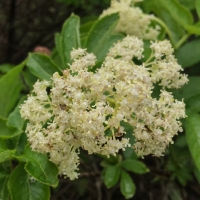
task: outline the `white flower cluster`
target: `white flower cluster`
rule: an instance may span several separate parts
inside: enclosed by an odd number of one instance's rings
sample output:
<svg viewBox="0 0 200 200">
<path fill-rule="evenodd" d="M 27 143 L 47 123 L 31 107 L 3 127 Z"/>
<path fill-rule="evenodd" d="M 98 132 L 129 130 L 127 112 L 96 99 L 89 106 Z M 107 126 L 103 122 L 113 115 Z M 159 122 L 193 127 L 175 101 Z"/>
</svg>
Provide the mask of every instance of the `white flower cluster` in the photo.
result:
<svg viewBox="0 0 200 200">
<path fill-rule="evenodd" d="M 124 33 L 128 35 L 133 35 L 138 37 L 142 39 L 152 40 L 156 40 L 160 32 L 160 28 L 157 24 L 155 27 L 151 27 L 150 25 L 154 16 L 155 15 L 150 15 L 143 13 L 143 11 L 138 7 L 134 6 L 134 3 L 141 1 L 142 0 L 111 0 L 111 5 L 108 9 L 104 10 L 100 17 L 101 18 L 107 15 L 108 15 L 119 12 L 120 19 L 115 29 L 115 32 L 120 33 Z"/>
<path fill-rule="evenodd" d="M 37 81 L 32 92 L 21 106 L 21 114 L 23 118 L 28 119 L 26 131 L 32 149 L 42 153 L 48 153 L 50 160 L 58 165 L 60 174 L 67 176 L 71 179 L 77 178 L 78 174 L 77 169 L 79 162 L 79 152 L 80 148 L 86 150 L 89 154 L 96 153 L 108 156 L 115 155 L 120 149 L 124 150 L 129 144 L 129 139 L 122 137 L 125 133 L 124 128 L 121 124 L 122 121 L 129 123 L 134 129 L 135 142 L 134 147 L 137 154 L 143 156 L 149 154 L 161 156 L 173 137 L 177 132 L 182 130 L 179 119 L 185 116 L 184 102 L 180 101 L 174 100 L 172 94 L 164 90 L 167 82 L 170 87 L 179 87 L 187 82 L 187 78 L 179 73 L 181 69 L 171 53 L 173 52 L 168 41 L 151 43 L 152 54 L 148 60 L 140 65 L 135 64 L 132 60 L 136 59 L 140 60 L 143 56 L 143 41 L 133 36 L 128 36 L 113 46 L 106 57 L 104 62 L 101 67 L 94 72 L 88 70 L 95 66 L 96 58 L 93 54 L 87 53 L 85 49 L 79 49 L 71 51 L 71 56 L 74 61 L 70 66 L 70 70 L 64 70 L 62 76 L 55 72 L 52 78 L 52 83 L 45 81 Z M 163 87 L 159 99 L 152 98 L 151 94 L 156 82 L 160 83 Z M 165 67 L 170 62 L 170 69 Z M 164 78 L 161 78 L 161 73 Z"/>
<path fill-rule="evenodd" d="M 158 42 L 155 42 L 151 44 L 151 48 L 153 52 L 151 57 L 155 57 L 155 59 L 153 63 L 149 63 L 153 66 L 151 68 L 151 72 L 152 82 L 156 83 L 160 81 L 160 85 L 164 87 L 171 88 L 179 88 L 186 83 L 188 79 L 187 79 L 186 75 L 180 75 L 179 71 L 183 71 L 182 67 L 177 63 L 177 61 L 173 55 L 172 55 L 174 50 L 172 48 L 170 43 L 166 40 Z"/>
</svg>

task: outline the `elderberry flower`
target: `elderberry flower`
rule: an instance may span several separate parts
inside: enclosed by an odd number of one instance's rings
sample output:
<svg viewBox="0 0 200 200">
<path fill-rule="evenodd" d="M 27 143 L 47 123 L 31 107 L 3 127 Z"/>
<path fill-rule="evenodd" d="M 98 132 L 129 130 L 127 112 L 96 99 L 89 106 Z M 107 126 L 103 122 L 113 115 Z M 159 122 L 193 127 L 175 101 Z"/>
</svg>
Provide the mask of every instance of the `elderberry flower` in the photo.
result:
<svg viewBox="0 0 200 200">
<path fill-rule="evenodd" d="M 138 7 L 134 6 L 134 2 L 135 3 L 142 1 L 143 0 L 111 0 L 111 4 L 109 8 L 103 11 L 103 12 L 100 17 L 101 18 L 107 15 L 108 15 L 119 12 L 120 19 L 115 29 L 115 32 L 120 33 L 124 33 L 128 35 L 133 35 L 138 37 L 142 39 L 152 40 L 156 40 L 158 36 L 160 31 L 160 27 L 158 25 L 154 27 L 150 26 L 154 17 L 154 15 L 152 15 L 144 14 L 142 10 Z"/>
<path fill-rule="evenodd" d="M 187 78 L 185 74 L 180 74 L 179 70 L 180 71 L 183 71 L 182 67 L 178 64 L 176 59 L 175 58 L 172 54 L 174 50 L 173 49 L 169 41 L 165 40 L 164 41 L 156 42 L 152 42 L 151 46 L 150 46 L 152 50 L 152 55 L 155 59 L 151 64 L 150 70 L 151 70 L 152 83 L 153 81 L 155 83 L 160 81 L 159 85 L 169 88 L 179 88 L 184 84 L 187 82 Z"/>
<path fill-rule="evenodd" d="M 180 73 L 181 69 L 173 55 L 173 49 L 168 41 L 152 43 L 150 47 L 152 49 L 152 53 L 146 62 L 142 62 L 143 56 L 143 41 L 134 36 L 127 36 L 112 47 L 109 51 L 101 67 L 94 72 L 87 69 L 95 66 L 96 58 L 92 53 L 87 53 L 86 49 L 74 49 L 71 53 L 73 61 L 69 69 L 64 70 L 62 75 L 54 72 L 51 82 L 45 81 L 37 81 L 32 92 L 21 106 L 21 116 L 28 120 L 26 131 L 32 150 L 48 154 L 51 161 L 58 165 L 60 174 L 73 179 L 78 178 L 79 152 L 81 148 L 85 150 L 90 154 L 95 153 L 108 156 L 117 154 L 120 149 L 124 150 L 129 145 L 129 138 L 123 137 L 126 132 L 121 122 L 124 121 L 133 127 L 133 134 L 135 137 L 135 143 L 133 147 L 138 155 L 143 156 L 150 154 L 157 156 L 162 156 L 169 143 L 173 143 L 172 138 L 178 131 L 182 131 L 180 119 L 185 117 L 185 104 L 181 101 L 175 100 L 172 94 L 166 91 L 166 87 L 173 88 L 178 88 L 187 82 L 187 77 Z M 151 97 L 156 83 L 160 84 L 162 88 L 158 99 Z M 139 59 L 137 63 L 133 63 L 133 58 Z M 47 92 L 46 87 L 51 87 L 49 94 Z"/>
</svg>

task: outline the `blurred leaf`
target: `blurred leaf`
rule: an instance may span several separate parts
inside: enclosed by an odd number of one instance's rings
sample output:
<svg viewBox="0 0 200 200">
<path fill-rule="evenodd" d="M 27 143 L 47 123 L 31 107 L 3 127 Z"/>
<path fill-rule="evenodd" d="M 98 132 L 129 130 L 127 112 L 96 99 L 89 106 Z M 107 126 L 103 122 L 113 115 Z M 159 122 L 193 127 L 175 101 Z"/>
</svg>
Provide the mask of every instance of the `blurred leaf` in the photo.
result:
<svg viewBox="0 0 200 200">
<path fill-rule="evenodd" d="M 21 105 L 25 99 L 25 97 L 21 98 L 18 104 L 15 108 L 14 110 L 9 116 L 7 120 L 7 121 L 6 125 L 9 126 L 14 127 L 20 130 L 22 130 L 25 122 L 25 120 L 21 117 L 19 105 Z"/>
<path fill-rule="evenodd" d="M 20 163 L 13 171 L 8 182 L 8 189 L 10 193 L 11 197 L 12 200 L 49 200 L 50 198 L 50 190 L 49 186 L 43 184 L 35 180 L 36 181 L 32 181 L 27 173 L 24 169 L 24 164 L 22 163 Z"/>
<path fill-rule="evenodd" d="M 56 50 L 59 56 L 59 59 L 57 60 L 60 60 L 61 64 L 59 67 L 60 70 L 64 69 L 65 67 L 66 69 L 64 62 L 64 58 L 62 50 L 62 40 L 61 35 L 60 33 L 56 33 L 55 36 L 55 42 Z M 52 56 L 53 58 L 51 59 L 55 60 L 53 56 L 55 55 L 53 53 Z"/>
<path fill-rule="evenodd" d="M 186 108 L 192 111 L 196 112 L 200 112 L 200 94 L 193 96 L 188 99 L 187 98 L 186 104 Z"/>
<path fill-rule="evenodd" d="M 89 30 L 93 27 L 95 23 L 98 19 L 98 17 L 96 16 L 90 16 L 88 17 L 84 17 L 84 19 L 82 18 L 81 20 L 83 24 L 82 24 L 80 28 L 81 40 L 81 46 L 84 47 L 87 40 L 89 34 Z"/>
<path fill-rule="evenodd" d="M 8 148 L 6 140 L 2 139 L 0 139 L 0 151 L 5 150 L 9 149 Z"/>
<path fill-rule="evenodd" d="M 157 0 L 159 1 L 165 6 L 171 15 L 174 19 L 175 20 L 181 25 L 184 27 L 186 26 L 184 25 L 192 25 L 194 20 L 193 21 L 193 17 L 191 13 L 184 7 L 178 2 L 175 0 L 167 0 L 169 1 L 163 0 Z"/>
<path fill-rule="evenodd" d="M 186 43 L 177 50 L 175 55 L 178 60 L 178 63 L 184 68 L 190 67 L 199 62 L 200 62 L 200 39 L 196 39 L 198 40 L 194 40 L 190 42 L 188 42 Z"/>
<path fill-rule="evenodd" d="M 195 0 L 195 7 L 199 18 L 200 20 L 200 0 Z"/>
<path fill-rule="evenodd" d="M 22 133 L 22 130 L 18 130 L 17 128 L 9 126 L 6 125 L 7 121 L 7 120 L 0 117 L 0 131 L 1 129 L 0 134 L 0 138 L 5 139 L 11 138 L 16 136 Z"/>
<path fill-rule="evenodd" d="M 176 175 L 179 182 L 182 186 L 186 186 L 188 182 L 188 181 L 192 180 L 191 172 L 186 170 L 178 170 L 177 172 L 176 170 Z"/>
<path fill-rule="evenodd" d="M 161 14 L 160 15 L 163 20 L 166 24 L 169 29 L 173 40 L 172 43 L 176 44 L 185 33 L 184 29 L 175 21 L 169 13 L 169 12 L 165 10 L 161 10 L 158 8 Z"/>
<path fill-rule="evenodd" d="M 0 149 L 0 163 L 5 162 L 3 161 L 11 160 L 12 159 L 14 155 L 16 150 L 5 150 L 1 151 Z"/>
<path fill-rule="evenodd" d="M 109 37 L 108 39 L 101 48 L 100 50 L 99 48 L 99 53 L 96 49 L 96 52 L 98 52 L 97 55 L 97 60 L 99 61 L 103 61 L 106 55 L 109 51 L 110 48 L 119 41 L 123 39 L 125 37 L 122 35 L 118 34 L 114 34 L 110 36 Z"/>
<path fill-rule="evenodd" d="M 14 68 L 14 65 L 5 63 L 6 64 L 1 64 L 0 67 L 0 73 L 6 74 L 7 73 Z"/>
<path fill-rule="evenodd" d="M 38 78 L 29 71 L 31 70 L 27 67 L 22 71 L 22 75 L 23 77 L 25 90 L 29 91 L 28 92 L 33 89 L 33 86 L 35 82 L 36 82 Z"/>
<path fill-rule="evenodd" d="M 125 151 L 123 151 L 123 154 L 126 159 L 137 159 L 138 157 L 133 148 L 134 147 L 126 147 Z"/>
<path fill-rule="evenodd" d="M 200 169 L 199 171 L 196 167 L 194 170 L 194 174 L 198 182 L 200 183 Z"/>
<path fill-rule="evenodd" d="M 79 178 L 81 179 L 77 179 L 70 183 L 76 188 L 76 189 L 79 195 L 82 196 L 86 193 L 87 193 L 90 182 L 91 181 L 87 178 Z"/>
<path fill-rule="evenodd" d="M 172 176 L 177 179 L 182 186 L 186 186 L 187 182 L 191 180 L 192 180 L 192 174 L 193 166 L 191 162 L 191 155 L 187 147 L 180 147 L 176 145 L 176 140 L 174 145 L 170 145 L 170 155 L 166 168 L 167 170 L 172 172 Z"/>
<path fill-rule="evenodd" d="M 96 21 L 96 19 L 94 20 L 88 21 L 88 22 L 82 25 L 81 24 L 80 31 L 81 37 L 87 36 L 89 34 L 89 30 L 92 28 Z"/>
<path fill-rule="evenodd" d="M 151 11 L 155 13 L 159 18 L 163 20 L 167 26 L 170 32 L 171 38 L 173 44 L 176 44 L 185 33 L 184 29 L 176 22 L 169 12 L 165 5 L 163 5 L 162 1 L 153 0 L 149 1 L 152 2 L 151 7 Z M 148 1 L 150 0 L 146 0 Z"/>
<path fill-rule="evenodd" d="M 47 185 L 49 185 L 55 187 L 57 186 L 58 182 L 58 169 L 56 165 L 50 161 L 48 159 L 47 155 L 39 153 L 32 151 L 28 145 L 27 146 L 25 150 L 24 156 L 27 161 L 26 165 L 25 166 L 26 171 L 37 180 Z"/>
<path fill-rule="evenodd" d="M 10 200 L 9 193 L 7 186 L 8 180 L 8 176 L 5 177 L 0 179 L 0 199 L 3 200 Z"/>
<path fill-rule="evenodd" d="M 151 43 L 150 41 L 146 40 L 142 42 L 144 43 L 144 48 L 143 55 L 144 57 L 141 59 L 142 63 L 141 64 L 147 60 L 151 55 L 152 51 L 150 47 Z"/>
<path fill-rule="evenodd" d="M 132 146 L 134 144 L 135 138 L 133 135 L 133 127 L 129 124 L 126 122 L 123 121 L 119 124 L 122 126 L 123 126 L 126 133 L 124 136 L 125 138 L 129 138 L 129 142 Z M 138 157 L 135 152 L 133 148 L 134 147 L 126 147 L 125 151 L 123 151 L 123 154 L 125 158 L 137 159 Z"/>
<path fill-rule="evenodd" d="M 187 144 L 185 134 L 179 134 L 175 141 L 174 146 L 176 146 L 182 149 L 183 148 L 187 147 Z"/>
<path fill-rule="evenodd" d="M 145 13 L 149 13 L 148 14 L 152 12 L 155 7 L 155 1 L 153 0 L 143 0 L 142 3 L 142 9 Z M 159 5 L 161 4 L 160 2 Z"/>
<path fill-rule="evenodd" d="M 97 57 L 97 61 L 99 62 L 103 60 L 110 47 L 119 40 L 123 38 L 123 36 L 119 35 L 112 35 L 113 30 L 115 27 L 119 19 L 119 17 L 117 13 L 106 16 L 98 20 L 94 25 L 90 31 L 87 39 L 86 42 L 85 48 L 87 48 L 88 52 L 92 52 Z"/>
<path fill-rule="evenodd" d="M 22 155 L 27 144 L 27 136 L 24 131 L 19 137 L 16 144 L 15 149 L 16 149 L 15 158 L 19 159 L 17 157 L 21 155 L 21 153 Z M 26 159 L 21 159 L 25 162 L 26 162 Z"/>
<path fill-rule="evenodd" d="M 170 198 L 170 200 L 182 200 L 180 193 L 180 191 L 178 189 L 177 190 L 173 184 L 173 187 L 171 187 L 169 192 L 168 193 L 168 194 Z"/>
<path fill-rule="evenodd" d="M 118 163 L 119 163 L 119 162 L 122 158 L 121 159 L 121 155 L 115 155 L 117 156 L 110 155 L 109 159 L 108 157 L 104 155 L 98 154 L 99 157 L 103 158 L 104 162 L 105 161 L 110 165 L 114 165 Z"/>
<path fill-rule="evenodd" d="M 184 27 L 189 33 L 194 34 L 200 35 L 200 24 L 198 23 L 197 23 L 193 25 L 187 25 Z"/>
<path fill-rule="evenodd" d="M 187 114 L 188 117 L 186 119 L 185 130 L 186 128 L 186 137 L 188 145 L 190 151 L 194 161 L 198 169 L 200 170 L 200 153 L 199 155 L 200 147 L 200 115 L 194 112 L 192 112 L 188 111 Z"/>
<path fill-rule="evenodd" d="M 187 100 L 193 96 L 200 94 L 200 92 L 199 87 L 196 86 L 200 85 L 200 77 L 194 76 L 188 76 L 189 80 L 188 84 L 184 85 L 183 87 L 178 90 L 174 90 L 173 93 L 174 93 L 174 97 L 180 100 L 182 100 L 184 97 L 184 101 L 187 102 Z"/>
<path fill-rule="evenodd" d="M 103 159 L 100 163 L 101 166 L 105 168 L 109 166 L 110 164 L 108 161 L 104 160 Z"/>
<path fill-rule="evenodd" d="M 120 167 L 121 166 L 128 171 L 129 171 L 139 174 L 143 174 L 149 172 L 149 170 L 143 162 L 135 160 L 129 159 L 123 161 L 120 163 Z"/>
<path fill-rule="evenodd" d="M 57 34 L 56 39 L 56 47 L 63 60 L 63 64 L 62 69 L 64 69 L 69 68 L 68 64 L 72 62 L 71 58 L 70 53 L 74 47 L 76 49 L 81 46 L 80 41 L 79 29 L 80 23 L 79 17 L 73 14 L 65 21 L 65 22 L 62 28 L 61 36 Z"/>
<path fill-rule="evenodd" d="M 191 160 L 191 155 L 189 151 L 187 143 L 186 142 L 186 146 L 180 147 L 181 146 L 177 145 L 178 141 L 176 140 L 174 145 L 170 145 L 170 160 L 171 158 L 174 163 L 175 161 L 176 166 L 176 170 L 174 171 L 186 171 L 191 172 L 192 167 Z"/>
<path fill-rule="evenodd" d="M 39 78 L 39 79 L 44 80 L 42 79 L 49 80 L 50 80 L 52 76 L 55 72 L 59 71 L 58 68 L 53 62 L 50 57 L 47 56 L 43 54 L 35 53 L 30 53 L 28 57 L 27 64 L 32 74 Z"/>
<path fill-rule="evenodd" d="M 126 122 L 123 121 L 119 124 L 122 126 L 123 126 L 126 133 L 124 136 L 125 138 L 129 138 L 129 142 L 132 146 L 133 145 L 135 141 L 135 137 L 133 135 L 133 127 L 129 124 Z M 134 147 L 126 147 L 125 151 L 122 152 L 125 158 L 137 159 L 138 157 L 135 152 L 133 148 Z"/>
<path fill-rule="evenodd" d="M 62 60 L 60 54 L 59 52 L 58 54 L 58 51 L 55 47 L 52 51 L 51 58 L 53 61 L 57 66 L 60 70 L 61 72 L 62 70 L 62 64 L 63 66 Z"/>
<path fill-rule="evenodd" d="M 121 174 L 120 187 L 121 192 L 126 199 L 129 199 L 133 197 L 135 193 L 136 188 L 134 183 L 132 179 L 128 173 L 122 170 Z"/>
<path fill-rule="evenodd" d="M 0 86 L 1 90 L 0 95 L 0 116 L 3 117 L 7 117 L 12 110 L 16 104 L 19 98 L 20 91 L 22 87 L 22 84 L 19 76 L 24 66 L 26 61 L 25 61 L 11 70 L 5 75 L 0 79 Z"/>
<path fill-rule="evenodd" d="M 195 0 L 179 0 L 180 4 L 181 4 L 187 8 L 187 9 L 191 10 L 195 9 Z M 197 0 L 197 1 L 198 1 L 199 0 Z"/>
<path fill-rule="evenodd" d="M 105 170 L 105 172 L 104 181 L 107 188 L 110 188 L 116 184 L 117 184 L 117 183 L 119 179 L 120 173 L 120 169 L 119 165 L 112 165 L 108 166 Z"/>
<path fill-rule="evenodd" d="M 4 163 L 0 165 L 0 179 L 6 178 L 6 175 L 7 177 L 10 173 L 10 166 L 9 169 L 4 166 L 6 164 Z M 1 180 L 0 182 L 1 184 Z M 10 164 L 10 163 L 9 162 L 9 164 Z M 0 185 L 0 187 L 1 187 L 1 186 Z"/>
<path fill-rule="evenodd" d="M 120 125 L 124 127 L 124 130 L 126 133 L 124 136 L 128 138 L 130 138 L 129 142 L 132 146 L 133 145 L 135 141 L 135 137 L 133 135 L 133 128 L 129 123 L 122 121 L 121 120 Z"/>
</svg>

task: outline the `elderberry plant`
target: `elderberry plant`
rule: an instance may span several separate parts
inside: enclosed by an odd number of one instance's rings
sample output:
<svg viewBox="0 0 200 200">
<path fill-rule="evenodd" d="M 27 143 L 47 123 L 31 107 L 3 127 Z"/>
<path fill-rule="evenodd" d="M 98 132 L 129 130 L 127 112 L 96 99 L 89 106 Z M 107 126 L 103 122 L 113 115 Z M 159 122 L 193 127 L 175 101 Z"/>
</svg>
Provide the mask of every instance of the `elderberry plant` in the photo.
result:
<svg viewBox="0 0 200 200">
<path fill-rule="evenodd" d="M 100 165 L 104 167 L 100 178 L 109 189 L 119 182 L 120 191 L 125 198 L 129 199 L 133 197 L 137 186 L 134 182 L 130 173 L 144 174 L 151 170 L 139 159 L 149 155 L 160 157 L 165 155 L 167 149 L 168 160 L 166 168 L 170 173 L 170 180 L 177 179 L 184 187 L 192 176 L 200 177 L 200 165 L 198 153 L 200 148 L 199 135 L 200 129 L 199 102 L 199 90 L 197 86 L 200 82 L 198 77 L 187 76 L 182 69 L 189 67 L 193 68 L 200 63 L 199 54 L 199 40 L 200 30 L 191 13 L 182 5 L 175 0 L 143 0 L 123 0 L 112 0 L 110 8 L 104 11 L 97 20 L 80 25 L 80 18 L 73 14 L 64 22 L 61 33 L 55 35 L 55 48 L 50 55 L 50 50 L 37 53 L 30 53 L 25 61 L 13 69 L 10 66 L 0 80 L 1 93 L 0 103 L 5 106 L 0 107 L 0 163 L 0 198 L 16 200 L 23 199 L 50 200 L 50 186 L 57 187 L 58 183 L 58 175 L 71 180 L 80 178 L 82 174 L 81 164 L 83 153 L 93 158 L 91 154 L 103 158 Z M 200 16 L 200 4 L 196 3 L 196 13 Z M 188 169 L 188 162 L 192 163 L 190 151 L 196 167 L 191 163 L 192 168 Z M 186 40 L 193 34 L 195 38 L 192 42 Z M 174 31 L 174 23 L 176 27 L 178 31 Z M 187 156 L 182 158 L 184 151 Z M 191 49 L 198 50 L 191 53 Z"/>
<path fill-rule="evenodd" d="M 135 152 L 140 156 L 151 154 L 161 157 L 169 143 L 173 143 L 172 138 L 178 131 L 182 131 L 180 119 L 185 117 L 185 106 L 183 102 L 174 99 L 172 94 L 166 91 L 165 88 L 179 88 L 188 81 L 186 75 L 180 74 L 181 68 L 172 54 L 173 50 L 168 40 L 159 42 L 155 42 L 150 45 L 152 52 L 146 62 L 142 62 L 139 66 L 132 61 L 135 58 L 139 60 L 143 57 L 143 41 L 133 36 L 128 36 L 110 48 L 108 53 L 101 67 L 92 72 L 89 70 L 96 65 L 96 59 L 95 55 L 91 53 L 87 53 L 86 49 L 75 49 L 71 51 L 71 59 L 74 61 L 69 65 L 69 69 L 64 70 L 61 76 L 56 71 L 50 81 L 37 81 L 31 94 L 21 107 L 21 113 L 22 117 L 28 120 L 26 131 L 32 150 L 42 153 L 48 153 L 51 161 L 59 166 L 59 173 L 73 179 L 78 177 L 77 168 L 79 161 L 79 149 L 82 148 L 90 154 L 95 153 L 108 156 L 117 154 L 120 149 L 125 149 L 129 145 L 129 138 L 123 138 L 118 139 L 118 133 L 121 136 L 126 133 L 120 123 L 124 121 L 131 125 L 134 129 L 133 134 L 136 139 L 134 146 Z M 152 98 L 151 94 L 154 88 L 154 83 L 158 83 L 162 88 L 159 99 Z M 107 135 L 105 130 L 110 130 L 111 134 Z M 50 92 L 47 94 L 47 87 L 50 87 Z"/>
</svg>

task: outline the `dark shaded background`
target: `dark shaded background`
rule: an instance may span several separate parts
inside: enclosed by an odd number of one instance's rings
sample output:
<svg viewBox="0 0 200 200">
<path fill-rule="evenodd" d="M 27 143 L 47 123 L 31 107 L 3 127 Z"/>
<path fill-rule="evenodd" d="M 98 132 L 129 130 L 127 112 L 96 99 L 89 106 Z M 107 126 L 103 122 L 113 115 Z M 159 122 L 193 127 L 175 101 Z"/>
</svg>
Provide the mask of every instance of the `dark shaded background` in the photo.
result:
<svg viewBox="0 0 200 200">
<path fill-rule="evenodd" d="M 37 45 L 44 46 L 51 48 L 54 46 L 54 36 L 55 32 L 59 32 L 63 23 L 68 16 L 73 12 L 81 17 L 97 15 L 102 12 L 103 9 L 109 6 L 110 0 L 104 0 L 100 1 L 96 0 L 59 0 L 33 0 L 35 1 L 27 0 L 0 0 L 0 64 L 4 63 L 8 63 L 17 64 L 26 58 L 28 52 L 32 51 Z"/>
</svg>

